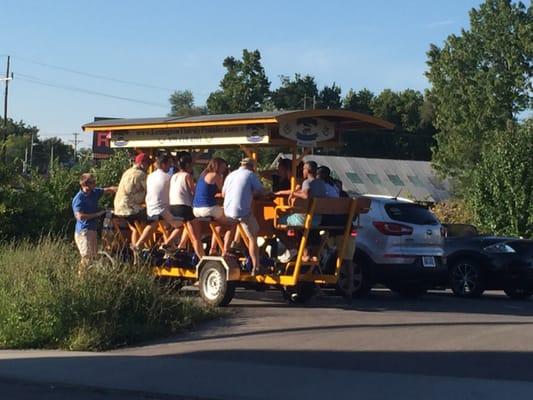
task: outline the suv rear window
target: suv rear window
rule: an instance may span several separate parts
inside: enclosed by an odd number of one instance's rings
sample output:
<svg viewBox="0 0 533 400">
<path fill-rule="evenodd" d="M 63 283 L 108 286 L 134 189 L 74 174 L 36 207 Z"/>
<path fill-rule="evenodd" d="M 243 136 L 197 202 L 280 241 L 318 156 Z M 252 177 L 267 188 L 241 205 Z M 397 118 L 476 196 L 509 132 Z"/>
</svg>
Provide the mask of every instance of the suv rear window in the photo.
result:
<svg viewBox="0 0 533 400">
<path fill-rule="evenodd" d="M 420 205 L 414 204 L 407 204 L 393 203 L 391 204 L 386 204 L 385 209 L 389 217 L 394 220 L 419 225 L 438 225 L 439 223 L 435 216 L 426 208 Z"/>
</svg>

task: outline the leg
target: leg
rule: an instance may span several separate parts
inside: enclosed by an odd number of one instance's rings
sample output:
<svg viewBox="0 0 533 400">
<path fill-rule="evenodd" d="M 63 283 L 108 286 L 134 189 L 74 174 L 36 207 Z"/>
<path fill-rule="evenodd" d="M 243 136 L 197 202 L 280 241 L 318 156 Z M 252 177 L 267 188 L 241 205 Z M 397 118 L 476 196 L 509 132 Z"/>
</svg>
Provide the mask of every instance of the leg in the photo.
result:
<svg viewBox="0 0 533 400">
<path fill-rule="evenodd" d="M 139 235 L 135 227 L 130 225 L 129 226 L 131 233 L 131 243 L 136 243 L 138 241 L 139 237 Z"/>
<path fill-rule="evenodd" d="M 174 242 L 177 237 L 182 233 L 182 227 L 178 228 L 173 229 L 173 230 L 167 239 L 164 244 L 166 246 L 171 246 Z"/>
<path fill-rule="evenodd" d="M 257 234 L 259 230 L 258 224 L 254 216 L 251 215 L 241 221 L 241 226 L 247 238 L 249 254 L 251 259 L 253 268 L 252 270 L 252 274 L 255 275 L 259 273 L 260 266 L 259 247 L 257 244 Z"/>
<path fill-rule="evenodd" d="M 224 238 L 223 255 L 227 254 L 228 253 L 231 246 L 232 239 L 235 237 L 235 229 L 236 225 L 235 224 L 231 224 L 225 233 Z"/>
<path fill-rule="evenodd" d="M 154 230 L 156 225 L 157 225 L 157 221 L 148 224 L 144 229 L 141 235 L 136 243 L 133 243 L 133 246 L 134 250 L 138 249 L 147 241 Z"/>
<path fill-rule="evenodd" d="M 196 254 L 199 258 L 202 258 L 205 254 L 202 244 L 199 238 L 200 237 L 199 232 L 199 226 L 198 221 L 193 220 L 191 221 L 186 222 L 187 230 L 189 231 L 191 243 Z"/>
<path fill-rule="evenodd" d="M 186 247 L 188 242 L 189 238 L 187 231 L 188 230 L 190 233 L 192 229 L 189 222 L 185 223 L 190 225 L 188 225 L 188 227 L 186 231 L 184 228 L 180 241 L 178 245 L 178 248 L 182 249 Z"/>
</svg>

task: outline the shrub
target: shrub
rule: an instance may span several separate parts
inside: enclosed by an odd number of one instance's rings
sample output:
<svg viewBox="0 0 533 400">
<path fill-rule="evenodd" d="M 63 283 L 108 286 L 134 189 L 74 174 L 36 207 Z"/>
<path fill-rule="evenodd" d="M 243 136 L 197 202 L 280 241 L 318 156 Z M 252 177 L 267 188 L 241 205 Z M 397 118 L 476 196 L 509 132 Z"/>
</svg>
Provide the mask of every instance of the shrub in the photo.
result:
<svg viewBox="0 0 533 400">
<path fill-rule="evenodd" d="M 98 263 L 83 277 L 77 277 L 78 254 L 72 244 L 46 236 L 36 244 L 26 242 L 3 246 L 0 250 L 0 348 L 64 348 L 74 350 L 103 350 L 152 338 L 168 335 L 190 326 L 199 321 L 220 315 L 219 311 L 205 306 L 193 298 L 187 298 L 177 293 L 173 286 L 160 284 L 149 270 L 125 265 L 110 268 Z"/>
</svg>

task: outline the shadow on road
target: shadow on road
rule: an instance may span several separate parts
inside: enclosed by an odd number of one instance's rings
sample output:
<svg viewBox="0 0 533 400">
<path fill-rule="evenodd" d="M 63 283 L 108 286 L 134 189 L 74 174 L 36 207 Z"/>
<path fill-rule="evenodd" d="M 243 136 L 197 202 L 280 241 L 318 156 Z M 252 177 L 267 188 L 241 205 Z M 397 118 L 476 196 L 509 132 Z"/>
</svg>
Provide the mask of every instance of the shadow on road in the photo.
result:
<svg viewBox="0 0 533 400">
<path fill-rule="evenodd" d="M 179 388 L 180 383 L 175 378 L 184 374 L 188 365 L 193 369 L 193 360 L 205 362 L 201 364 L 205 368 L 213 363 L 212 368 L 221 368 L 219 362 L 231 363 L 223 368 L 237 375 L 242 373 L 254 378 L 254 367 L 271 367 L 272 374 L 261 379 L 273 379 L 277 382 L 286 377 L 276 375 L 276 367 L 313 368 L 324 370 L 324 384 L 327 385 L 329 371 L 336 370 L 415 375 L 489 379 L 533 382 L 533 352 L 500 352 L 496 351 L 456 352 L 443 352 L 347 351 L 287 351 L 265 350 L 216 350 L 214 351 L 201 351 L 161 356 L 131 356 L 97 355 L 86 357 L 55 357 L 0 360 L 0 381 L 7 379 L 15 379 L 53 383 L 64 382 L 90 387 L 107 386 L 115 383 L 125 389 L 130 385 L 124 383 L 132 379 L 134 390 L 148 390 L 157 386 L 157 380 L 164 382 L 166 386 L 174 384 Z M 188 374 L 209 374 L 215 371 L 195 371 L 189 368 Z"/>
<path fill-rule="evenodd" d="M 533 316 L 533 301 L 529 300 L 522 301 L 509 299 L 503 295 L 487 294 L 478 299 L 458 298 L 446 292 L 431 292 L 427 295 L 412 299 L 406 298 L 393 294 L 387 290 L 374 290 L 369 298 L 355 299 L 349 305 L 343 297 L 330 295 L 332 292 L 322 292 L 319 296 L 312 299 L 307 304 L 288 304 L 282 297 L 279 291 L 270 290 L 265 292 L 239 291 L 235 299 L 246 300 L 245 302 L 239 302 L 233 301 L 230 305 L 231 309 L 261 308 L 333 308 L 363 312 L 376 312 L 401 311 L 470 314 L 505 315 L 514 316 Z"/>
<path fill-rule="evenodd" d="M 423 375 L 508 380 L 533 381 L 533 352 L 492 352 L 488 351 L 472 352 L 415 352 L 367 351 L 361 352 L 309 351 L 219 350 L 217 351 L 201 351 L 178 356 L 189 358 L 215 361 L 225 361 L 258 364 L 264 365 L 321 368 L 332 370 L 354 370 L 387 373 L 414 374 Z"/>
</svg>

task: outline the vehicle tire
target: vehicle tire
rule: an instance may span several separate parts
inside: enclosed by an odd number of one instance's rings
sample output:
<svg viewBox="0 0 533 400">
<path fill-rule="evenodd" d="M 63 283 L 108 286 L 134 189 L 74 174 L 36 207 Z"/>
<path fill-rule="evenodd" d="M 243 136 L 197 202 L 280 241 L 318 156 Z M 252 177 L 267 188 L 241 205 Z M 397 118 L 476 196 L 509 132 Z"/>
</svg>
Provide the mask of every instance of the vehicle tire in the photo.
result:
<svg viewBox="0 0 533 400">
<path fill-rule="evenodd" d="M 427 293 L 427 287 L 419 284 L 408 284 L 404 285 L 394 285 L 388 286 L 390 290 L 398 294 L 402 297 L 409 298 L 414 298 L 419 297 Z"/>
<path fill-rule="evenodd" d="M 315 283 L 309 282 L 301 282 L 294 286 L 289 286 L 283 287 L 282 292 L 284 299 L 293 304 L 304 304 L 314 296 L 316 289 Z"/>
<path fill-rule="evenodd" d="M 477 261 L 469 258 L 465 258 L 454 262 L 451 266 L 450 271 L 450 283 L 452 291 L 456 296 L 463 297 L 468 297 L 472 298 L 479 297 L 484 293 L 484 286 L 482 269 Z"/>
<path fill-rule="evenodd" d="M 515 287 L 508 287 L 510 288 L 505 288 L 504 291 L 507 296 L 512 299 L 520 300 L 524 300 L 530 298 L 533 294 L 533 289 L 527 289 Z"/>
<path fill-rule="evenodd" d="M 362 257 L 358 257 L 354 263 L 352 298 L 363 298 L 368 296 L 372 288 L 372 282 L 370 276 L 370 271 L 367 263 L 365 263 Z M 337 286 L 337 292 L 341 295 L 345 295 L 348 288 L 348 272 L 344 264 L 340 271 Z"/>
<path fill-rule="evenodd" d="M 215 306 L 225 306 L 229 304 L 234 296 L 235 292 L 235 283 L 227 281 L 225 268 L 219 262 L 207 262 L 200 272 L 199 281 L 199 292 L 201 297 L 208 305 Z"/>
</svg>

